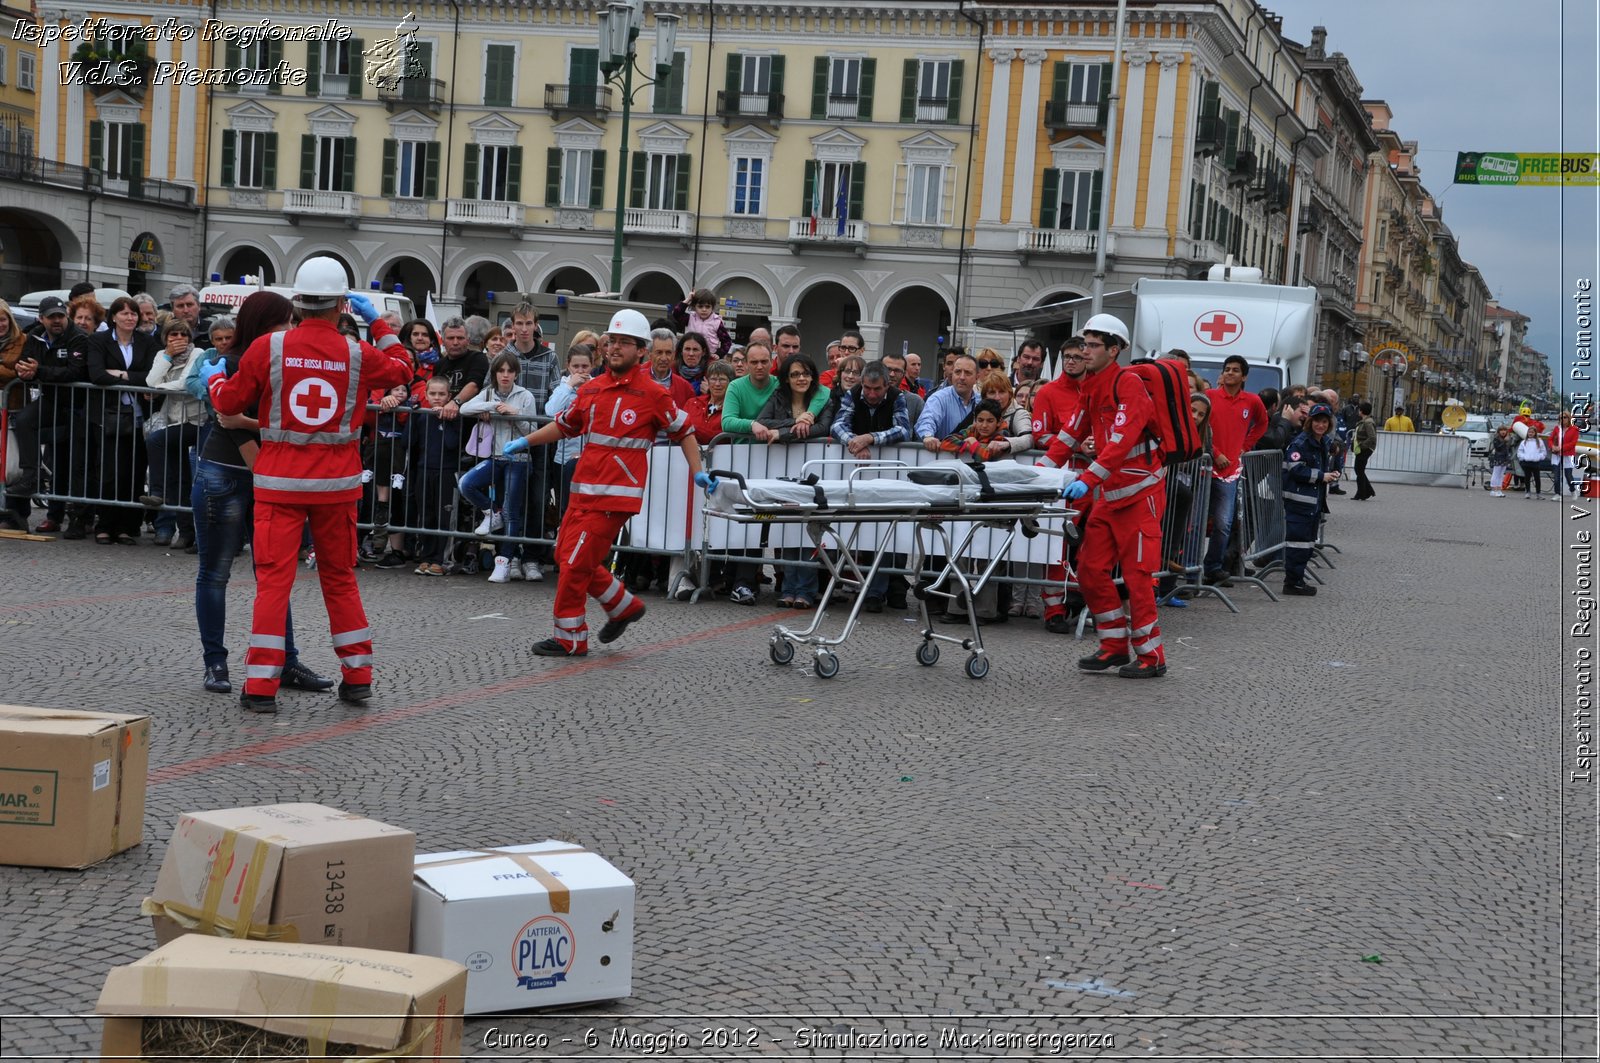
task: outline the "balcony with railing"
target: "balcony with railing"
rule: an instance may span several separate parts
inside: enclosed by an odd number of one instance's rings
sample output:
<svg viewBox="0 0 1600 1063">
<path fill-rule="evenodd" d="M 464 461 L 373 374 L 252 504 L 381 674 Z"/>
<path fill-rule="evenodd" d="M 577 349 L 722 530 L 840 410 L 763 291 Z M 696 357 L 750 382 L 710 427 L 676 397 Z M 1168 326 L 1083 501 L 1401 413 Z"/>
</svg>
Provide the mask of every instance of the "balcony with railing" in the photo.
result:
<svg viewBox="0 0 1600 1063">
<path fill-rule="evenodd" d="M 1106 107 L 1100 102 L 1072 102 L 1062 99 L 1052 99 L 1047 105 L 1044 125 L 1051 130 L 1090 130 L 1103 129 L 1106 121 Z"/>
<path fill-rule="evenodd" d="M 814 221 L 809 217 L 791 217 L 790 222 L 788 240 L 794 242 L 829 244 L 865 244 L 868 225 L 863 221 L 852 219 L 846 220 L 841 231 L 839 220 L 835 218 L 819 218 Z"/>
<path fill-rule="evenodd" d="M 916 103 L 916 121 L 926 123 L 944 123 L 950 120 L 950 99 L 946 97 L 940 97 L 918 96 Z"/>
<path fill-rule="evenodd" d="M 524 208 L 520 202 L 470 199 L 451 199 L 447 201 L 445 221 L 454 224 L 486 226 L 521 227 L 524 223 Z"/>
<path fill-rule="evenodd" d="M 378 98 L 391 111 L 407 108 L 413 108 L 437 112 L 442 109 L 445 98 L 445 84 L 442 79 L 423 77 L 407 77 L 387 86 L 379 85 L 377 92 Z"/>
<path fill-rule="evenodd" d="M 846 120 L 853 121 L 857 119 L 860 111 L 860 97 L 857 93 L 837 94 L 830 93 L 827 98 L 826 107 L 826 117 L 831 120 Z"/>
<path fill-rule="evenodd" d="M 608 116 L 613 107 L 613 90 L 609 85 L 569 84 L 545 84 L 545 107 L 554 116 L 565 114 L 581 114 L 602 119 Z"/>
<path fill-rule="evenodd" d="M 354 219 L 360 212 L 361 196 L 351 192 L 298 189 L 284 189 L 282 209 L 285 214 L 323 216 L 334 216 Z"/>
<path fill-rule="evenodd" d="M 718 90 L 715 113 L 726 123 L 737 118 L 756 119 L 776 124 L 782 120 L 785 95 L 775 92 L 765 92 L 753 93 Z"/>
<path fill-rule="evenodd" d="M 631 208 L 624 213 L 624 231 L 631 234 L 674 236 L 690 236 L 693 228 L 693 214 L 684 211 Z"/>
<path fill-rule="evenodd" d="M 1018 231 L 1017 250 L 1025 255 L 1032 254 L 1093 254 L 1097 251 L 1099 234 L 1097 230 L 1076 230 L 1045 228 L 1029 228 Z M 1111 247 L 1108 233 L 1108 253 Z"/>
</svg>

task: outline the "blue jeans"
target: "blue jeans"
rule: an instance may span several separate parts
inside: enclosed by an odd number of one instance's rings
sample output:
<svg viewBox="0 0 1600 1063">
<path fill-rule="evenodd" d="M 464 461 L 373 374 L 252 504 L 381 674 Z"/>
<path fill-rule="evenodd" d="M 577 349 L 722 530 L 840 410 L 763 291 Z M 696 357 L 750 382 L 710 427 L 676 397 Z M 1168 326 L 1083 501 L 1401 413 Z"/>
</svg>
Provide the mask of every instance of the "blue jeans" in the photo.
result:
<svg viewBox="0 0 1600 1063">
<path fill-rule="evenodd" d="M 796 564 L 785 564 L 780 567 L 783 574 L 783 586 L 782 593 L 785 597 L 804 598 L 814 603 L 817 599 L 819 591 L 818 580 L 819 571 L 815 568 Z M 814 547 L 804 548 L 783 548 L 782 555 L 785 560 L 812 559 Z"/>
<path fill-rule="evenodd" d="M 196 581 L 195 607 L 206 667 L 227 664 L 228 652 L 225 644 L 226 596 L 233 561 L 243 545 L 253 514 L 253 479 L 250 471 L 198 460 L 191 496 L 199 563 Z M 286 666 L 299 660 L 293 637 L 292 609 L 286 614 L 285 639 Z"/>
<path fill-rule="evenodd" d="M 1235 519 L 1239 480 L 1229 481 L 1213 479 L 1211 483 L 1210 511 L 1213 528 L 1205 559 L 1204 568 L 1206 575 L 1214 574 L 1224 570 Z"/>
<path fill-rule="evenodd" d="M 180 505 L 183 499 L 192 495 L 193 460 L 190 451 L 199 443 L 199 425 L 177 424 L 151 434 L 147 439 L 149 467 L 148 480 L 151 494 L 163 497 L 167 505 Z M 160 509 L 153 514 L 152 522 L 158 533 L 170 535 L 176 532 L 187 533 L 190 526 L 190 515 L 167 509 Z"/>
<path fill-rule="evenodd" d="M 505 521 L 504 535 L 507 540 L 522 537 L 524 506 L 523 500 L 530 467 L 530 463 L 500 459 L 485 459 L 469 470 L 459 481 L 460 494 L 472 505 L 486 512 L 498 507 Z M 500 551 L 500 555 L 520 559 L 522 555 L 522 543 L 508 545 Z M 494 502 L 484 491 L 490 487 L 494 492 Z"/>
</svg>

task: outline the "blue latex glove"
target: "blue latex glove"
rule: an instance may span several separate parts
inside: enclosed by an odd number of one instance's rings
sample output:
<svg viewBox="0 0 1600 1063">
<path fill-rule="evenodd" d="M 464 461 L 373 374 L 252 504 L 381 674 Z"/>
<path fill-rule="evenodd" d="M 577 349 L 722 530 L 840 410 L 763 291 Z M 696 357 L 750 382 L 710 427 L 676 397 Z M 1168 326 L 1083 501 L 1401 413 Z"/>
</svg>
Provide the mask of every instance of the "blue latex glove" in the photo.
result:
<svg viewBox="0 0 1600 1063">
<path fill-rule="evenodd" d="M 1063 498 L 1067 500 L 1078 500 L 1087 495 L 1089 491 L 1089 487 L 1083 480 L 1079 479 L 1074 481 L 1066 487 L 1063 493 Z"/>
<path fill-rule="evenodd" d="M 374 305 L 364 294 L 354 293 L 347 296 L 347 301 L 352 311 L 362 318 L 363 322 L 369 325 L 378 318 L 379 314 Z"/>
<path fill-rule="evenodd" d="M 203 386 L 209 391 L 212 380 L 216 377 L 226 375 L 226 367 L 224 361 L 220 358 L 203 363 L 198 370 L 198 375 Z"/>
<path fill-rule="evenodd" d="M 512 457 L 518 454 L 529 450 L 530 445 L 526 437 L 519 437 L 504 445 L 502 452 L 505 457 Z"/>
<path fill-rule="evenodd" d="M 694 482 L 704 490 L 708 494 L 715 491 L 719 481 L 704 471 L 695 473 Z"/>
</svg>

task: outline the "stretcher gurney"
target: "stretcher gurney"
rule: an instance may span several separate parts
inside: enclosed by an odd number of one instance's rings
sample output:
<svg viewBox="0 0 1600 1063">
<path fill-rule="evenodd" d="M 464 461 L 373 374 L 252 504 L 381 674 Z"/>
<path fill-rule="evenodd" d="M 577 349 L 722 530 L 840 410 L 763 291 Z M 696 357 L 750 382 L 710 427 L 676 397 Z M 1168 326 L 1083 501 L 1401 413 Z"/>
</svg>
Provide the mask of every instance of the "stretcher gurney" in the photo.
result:
<svg viewBox="0 0 1600 1063">
<path fill-rule="evenodd" d="M 927 667 L 939 660 L 939 641 L 955 643 L 970 654 L 964 667 L 969 678 L 982 679 L 990 670 L 974 605 L 976 596 L 1000 568 L 1016 535 L 1059 534 L 1072 513 L 1062 501 L 1062 491 L 1077 475 L 1070 470 L 1037 468 L 1009 462 L 988 464 L 951 461 L 917 468 L 898 461 L 823 459 L 806 463 L 800 479 L 748 479 L 736 472 L 710 471 L 720 483 L 707 499 L 705 514 L 740 523 L 802 523 L 829 575 L 809 625 L 800 630 L 777 624 L 770 639 L 769 656 L 779 666 L 793 661 L 796 642 L 816 649 L 815 674 L 824 679 L 837 675 L 840 663 L 832 650 L 846 642 L 856 626 L 870 583 L 894 545 L 899 524 L 913 525 L 908 571 L 917 575 L 911 592 L 917 601 L 921 630 L 915 658 Z M 933 630 L 927 603 L 932 598 L 963 602 L 971 634 L 953 637 Z M 819 631 L 834 592 L 854 592 L 844 624 L 835 637 Z M 987 528 L 1004 533 L 997 546 L 991 542 L 988 561 L 971 562 L 969 555 L 976 534 Z M 818 479 L 812 466 L 843 466 L 850 470 L 844 479 Z M 865 525 L 884 525 L 873 546 L 857 548 Z M 936 574 L 922 572 L 928 557 L 942 560 Z M 950 524 L 967 525 L 955 542 Z M 924 547 L 924 534 L 935 540 L 933 551 Z M 838 555 L 824 547 L 824 538 L 831 538 Z M 1060 522 L 1053 530 L 1044 523 Z"/>
</svg>

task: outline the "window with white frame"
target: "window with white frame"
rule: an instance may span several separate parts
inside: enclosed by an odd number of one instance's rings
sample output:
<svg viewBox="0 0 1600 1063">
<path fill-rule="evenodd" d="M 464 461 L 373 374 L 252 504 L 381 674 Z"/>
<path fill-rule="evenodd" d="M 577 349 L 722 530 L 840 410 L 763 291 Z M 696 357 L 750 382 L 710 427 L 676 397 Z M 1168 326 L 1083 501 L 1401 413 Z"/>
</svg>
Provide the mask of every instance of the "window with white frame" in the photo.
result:
<svg viewBox="0 0 1600 1063">
<path fill-rule="evenodd" d="M 511 158 L 511 148 L 507 146 L 486 146 L 481 147 L 478 184 L 478 199 L 489 201 L 508 201 L 509 189 Z"/>
<path fill-rule="evenodd" d="M 773 59 L 772 55 L 742 55 L 741 60 L 741 72 L 739 109 L 742 114 L 766 114 L 769 108 L 769 95 L 771 91 Z"/>
<path fill-rule="evenodd" d="M 245 189 L 262 189 L 266 187 L 266 158 L 268 133 L 252 131 L 237 131 L 235 136 L 234 187 Z"/>
<path fill-rule="evenodd" d="M 29 91 L 34 91 L 36 87 L 36 59 L 34 55 L 28 52 L 20 52 L 18 56 L 17 71 L 17 87 L 22 90 Z"/>
<path fill-rule="evenodd" d="M 0 46 L 0 85 L 4 85 L 8 83 L 9 77 L 9 52 L 2 46 Z"/>
<path fill-rule="evenodd" d="M 18 144 L 19 154 L 25 159 L 33 159 L 35 155 L 35 135 L 33 130 L 23 126 L 19 131 Z"/>
<path fill-rule="evenodd" d="M 351 40 L 331 40 L 321 43 L 321 92 L 326 95 L 348 95 L 350 91 L 350 77 L 352 73 L 351 58 Z"/>
<path fill-rule="evenodd" d="M 917 107 L 917 120 L 926 122 L 945 121 L 949 113 L 951 88 L 952 64 L 950 60 L 922 60 L 918 74 Z"/>
<path fill-rule="evenodd" d="M 313 189 L 323 191 L 351 191 L 346 186 L 347 169 L 353 160 L 353 138 L 340 136 L 318 136 L 316 145 L 314 161 Z"/>
<path fill-rule="evenodd" d="M 644 209 L 665 211 L 675 209 L 679 154 L 650 153 L 646 160 L 642 192 Z"/>
<path fill-rule="evenodd" d="M 921 134 L 902 142 L 902 160 L 895 169 L 894 214 L 896 223 L 913 226 L 948 226 L 953 224 L 954 176 L 954 160 L 955 143 L 930 132 Z"/>
<path fill-rule="evenodd" d="M 593 182 L 595 150 L 586 148 L 569 148 L 561 151 L 560 206 L 573 208 L 590 209 L 593 205 L 594 188 Z"/>
<path fill-rule="evenodd" d="M 1048 187 L 1052 182 L 1047 179 L 1045 192 L 1049 200 L 1044 207 L 1054 206 L 1054 224 L 1043 227 L 1067 230 L 1088 230 L 1097 228 L 1099 214 L 1098 191 L 1100 184 L 1101 171 L 1057 170 L 1054 190 Z"/>
<path fill-rule="evenodd" d="M 400 140 L 396 145 L 395 195 L 400 198 L 423 198 L 425 194 L 431 142 Z"/>
<path fill-rule="evenodd" d="M 860 104 L 862 62 L 860 58 L 836 58 L 830 58 L 828 92 L 826 115 L 830 119 L 857 120 Z"/>
<path fill-rule="evenodd" d="M 909 165 L 909 172 L 906 205 L 906 223 L 914 225 L 944 225 L 945 165 L 921 163 Z"/>
<path fill-rule="evenodd" d="M 731 213 L 737 216 L 764 216 L 768 161 L 765 157 L 737 156 L 732 161 L 732 196 Z"/>
</svg>

